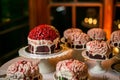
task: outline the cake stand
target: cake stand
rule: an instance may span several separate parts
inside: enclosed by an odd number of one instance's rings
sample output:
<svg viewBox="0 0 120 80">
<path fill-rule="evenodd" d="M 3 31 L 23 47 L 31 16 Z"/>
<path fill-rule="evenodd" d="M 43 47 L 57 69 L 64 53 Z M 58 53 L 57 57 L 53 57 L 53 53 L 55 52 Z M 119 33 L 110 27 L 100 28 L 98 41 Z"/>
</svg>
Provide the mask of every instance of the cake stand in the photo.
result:
<svg viewBox="0 0 120 80">
<path fill-rule="evenodd" d="M 83 51 L 82 54 L 83 57 L 87 59 L 92 60 L 96 62 L 95 66 L 93 66 L 90 70 L 90 72 L 94 74 L 98 74 L 105 73 L 106 72 L 105 68 L 104 70 L 101 64 L 101 62 L 104 60 L 100 59 L 93 59 L 89 58 L 86 54 L 86 51 Z"/>
<path fill-rule="evenodd" d="M 40 55 L 32 54 L 26 51 L 27 50 L 25 49 L 29 47 L 28 46 L 21 48 L 19 51 L 19 56 L 26 57 L 24 58 L 38 59 L 40 60 L 38 65 L 40 70 L 39 72 L 42 73 L 50 73 L 54 71 L 55 71 L 55 66 L 50 63 L 49 60 L 49 59 L 53 58 L 62 57 L 60 56 L 65 56 L 67 54 L 72 52 L 72 49 L 63 50 L 65 49 L 63 49 L 60 51 L 59 52 L 47 55 Z"/>
<path fill-rule="evenodd" d="M 61 41 L 65 46 L 66 47 L 67 47 L 73 50 L 72 58 L 80 61 L 84 61 L 84 58 L 81 53 L 82 53 L 83 50 L 86 50 L 84 48 L 80 49 L 72 48 L 68 47 L 68 43 L 66 42 L 64 36 L 63 38 L 62 36 Z"/>
</svg>

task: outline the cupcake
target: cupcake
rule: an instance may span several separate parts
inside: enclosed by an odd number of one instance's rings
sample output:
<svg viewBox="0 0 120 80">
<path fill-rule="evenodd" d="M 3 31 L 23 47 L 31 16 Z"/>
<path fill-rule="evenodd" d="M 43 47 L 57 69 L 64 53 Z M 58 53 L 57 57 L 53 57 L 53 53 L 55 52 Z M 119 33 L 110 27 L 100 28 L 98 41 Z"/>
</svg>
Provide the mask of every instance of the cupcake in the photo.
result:
<svg viewBox="0 0 120 80">
<path fill-rule="evenodd" d="M 105 42 L 106 38 L 106 33 L 103 29 L 99 28 L 90 28 L 92 29 L 88 30 L 87 34 L 90 36 L 91 40 L 97 40 L 101 41 L 104 40 Z"/>
<path fill-rule="evenodd" d="M 28 51 L 33 54 L 43 55 L 47 54 L 51 54 L 59 51 L 60 49 L 59 42 L 60 36 L 58 30 L 54 27 L 50 25 L 44 24 L 43 25 L 39 25 L 34 28 L 29 32 L 28 37 Z"/>
<path fill-rule="evenodd" d="M 68 59 L 70 60 L 63 60 L 58 62 L 56 66 L 56 73 L 55 74 L 56 80 L 87 80 L 88 78 L 88 69 L 87 65 L 83 62 L 73 59 Z"/>
<path fill-rule="evenodd" d="M 90 42 L 90 37 L 85 33 L 83 33 L 80 29 L 76 28 L 71 28 L 64 31 L 64 36 L 66 40 L 67 44 L 67 46 L 73 49 L 78 50 L 82 50 L 86 48 L 86 44 L 89 40 Z"/>
<path fill-rule="evenodd" d="M 92 41 L 89 41 L 86 45 L 86 54 L 89 58 L 93 59 L 97 59 L 104 60 L 110 58 L 112 54 L 111 51 L 111 46 L 105 41 L 101 41 L 96 40 Z"/>
<path fill-rule="evenodd" d="M 116 47 L 120 48 L 120 30 L 116 30 L 118 31 L 113 31 L 110 38 L 110 44 L 112 47 Z"/>
<path fill-rule="evenodd" d="M 9 80 L 42 80 L 42 77 L 40 73 L 39 74 L 39 69 L 37 65 L 33 64 L 31 61 L 21 60 L 22 61 L 18 61 L 16 62 L 11 64 L 8 68 L 6 72 L 7 76 L 6 79 Z"/>
<path fill-rule="evenodd" d="M 73 36 L 69 37 L 70 42 L 69 43 L 69 47 L 70 47 L 76 50 L 82 50 L 86 48 L 86 43 L 90 41 L 90 37 L 85 33 L 81 32 L 83 33 L 77 34 L 76 34 Z"/>
</svg>

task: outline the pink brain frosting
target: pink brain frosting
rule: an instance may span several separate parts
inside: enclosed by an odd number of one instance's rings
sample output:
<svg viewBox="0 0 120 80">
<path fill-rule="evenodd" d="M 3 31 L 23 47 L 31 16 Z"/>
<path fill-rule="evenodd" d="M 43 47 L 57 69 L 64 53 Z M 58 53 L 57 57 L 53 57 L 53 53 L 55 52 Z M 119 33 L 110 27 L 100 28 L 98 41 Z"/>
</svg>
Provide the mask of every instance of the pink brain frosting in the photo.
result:
<svg viewBox="0 0 120 80">
<path fill-rule="evenodd" d="M 54 40 L 60 36 L 59 33 L 57 29 L 54 29 L 56 28 L 50 25 L 42 24 L 44 25 L 39 25 L 31 30 L 29 33 L 28 37 L 31 39 L 38 40 L 49 40 L 53 41 Z"/>
<path fill-rule="evenodd" d="M 89 40 L 90 42 L 90 37 L 86 34 L 82 32 L 83 33 L 79 33 L 77 34 L 71 35 L 70 39 L 73 43 L 74 44 L 86 44 Z"/>
<path fill-rule="evenodd" d="M 91 39 L 96 40 L 105 40 L 106 38 L 106 34 L 104 30 L 100 28 L 93 28 L 89 30 L 88 30 L 87 34 L 89 35 Z"/>
<path fill-rule="evenodd" d="M 72 77 L 72 79 L 70 80 L 76 80 L 76 77 L 82 77 L 87 75 L 88 71 L 87 72 L 88 68 L 85 64 L 85 63 L 82 62 L 77 60 L 69 59 L 71 60 L 64 60 L 57 63 L 56 72 L 56 73 L 60 71 L 65 71 L 63 70 L 68 71 L 73 74 Z"/>
<path fill-rule="evenodd" d="M 120 30 L 119 30 L 112 32 L 110 40 L 112 43 L 120 43 Z"/>
<path fill-rule="evenodd" d="M 70 28 L 64 31 L 64 37 L 67 38 L 68 38 L 72 35 L 78 34 L 82 32 L 82 30 L 78 28 Z"/>
<path fill-rule="evenodd" d="M 91 54 L 96 55 L 96 54 L 105 55 L 108 51 L 110 48 L 110 46 L 104 41 L 98 41 L 94 40 L 96 41 L 91 41 L 86 44 L 86 48 L 90 55 Z"/>
<path fill-rule="evenodd" d="M 7 76 L 14 77 L 16 77 L 18 79 L 22 79 L 29 76 L 33 76 L 38 75 L 39 71 L 38 66 L 37 65 L 33 65 L 32 62 L 23 60 L 16 62 L 10 65 L 7 70 Z"/>
</svg>

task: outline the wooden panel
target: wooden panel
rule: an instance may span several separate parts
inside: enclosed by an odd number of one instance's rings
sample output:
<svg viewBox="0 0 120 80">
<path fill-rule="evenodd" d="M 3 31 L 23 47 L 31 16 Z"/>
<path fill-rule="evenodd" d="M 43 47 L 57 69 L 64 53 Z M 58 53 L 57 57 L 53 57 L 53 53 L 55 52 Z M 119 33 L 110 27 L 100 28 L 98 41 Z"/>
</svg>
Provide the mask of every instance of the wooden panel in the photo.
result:
<svg viewBox="0 0 120 80">
<path fill-rule="evenodd" d="M 29 0 L 29 21 L 30 29 L 34 27 L 37 23 L 37 11 L 36 4 L 36 0 Z"/>
<path fill-rule="evenodd" d="M 76 7 L 74 5 L 72 8 L 72 27 L 76 27 Z"/>
<path fill-rule="evenodd" d="M 113 0 L 105 0 L 104 5 L 104 30 L 106 31 L 107 35 L 107 39 L 109 39 L 111 34 L 112 25 L 113 19 Z"/>
<path fill-rule="evenodd" d="M 99 27 L 102 28 L 103 28 L 103 6 L 100 7 L 99 16 Z"/>
<path fill-rule="evenodd" d="M 30 22 L 29 20 L 30 24 L 30 29 L 31 29 L 37 25 L 42 24 L 48 24 L 48 9 L 47 11 L 48 0 L 43 0 L 45 1 L 41 0 L 29 0 L 29 8 L 30 16 L 29 14 L 30 18 Z"/>
</svg>

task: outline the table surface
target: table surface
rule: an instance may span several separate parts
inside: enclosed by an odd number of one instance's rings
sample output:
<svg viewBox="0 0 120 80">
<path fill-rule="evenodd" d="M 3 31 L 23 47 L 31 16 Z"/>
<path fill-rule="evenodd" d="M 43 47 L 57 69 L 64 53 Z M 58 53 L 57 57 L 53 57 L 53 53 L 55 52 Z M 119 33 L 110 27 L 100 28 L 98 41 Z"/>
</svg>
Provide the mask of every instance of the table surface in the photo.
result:
<svg viewBox="0 0 120 80">
<path fill-rule="evenodd" d="M 84 59 L 84 61 L 88 66 L 89 70 L 88 68 L 89 72 L 89 76 L 90 74 L 89 80 L 120 80 L 120 73 L 115 71 L 111 69 L 111 65 L 115 62 L 119 61 L 115 58 L 114 57 L 108 60 L 102 61 L 101 64 L 102 68 L 103 67 L 106 72 L 101 74 L 94 74 L 90 72 L 91 68 L 92 68 L 96 65 L 96 61 L 92 60 L 85 60 L 82 56 L 80 55 L 81 51 L 73 51 L 72 53 L 72 57 L 69 58 L 72 58 L 80 60 L 82 59 L 83 60 Z M 0 75 L 5 74 L 8 67 L 8 66 L 14 62 L 18 61 L 19 60 L 25 59 L 30 60 L 27 58 L 22 57 L 18 57 L 16 58 L 15 58 L 7 62 L 0 67 Z M 54 76 L 53 77 L 54 72 L 50 72 L 52 73 L 46 73 L 42 74 L 43 76 L 43 80 L 53 80 Z M 61 59 L 67 59 L 65 57 Z M 2 78 L 0 78 L 0 80 L 2 80 Z M 76 56 L 77 54 L 77 58 Z M 53 61 L 52 59 L 51 61 Z"/>
</svg>

